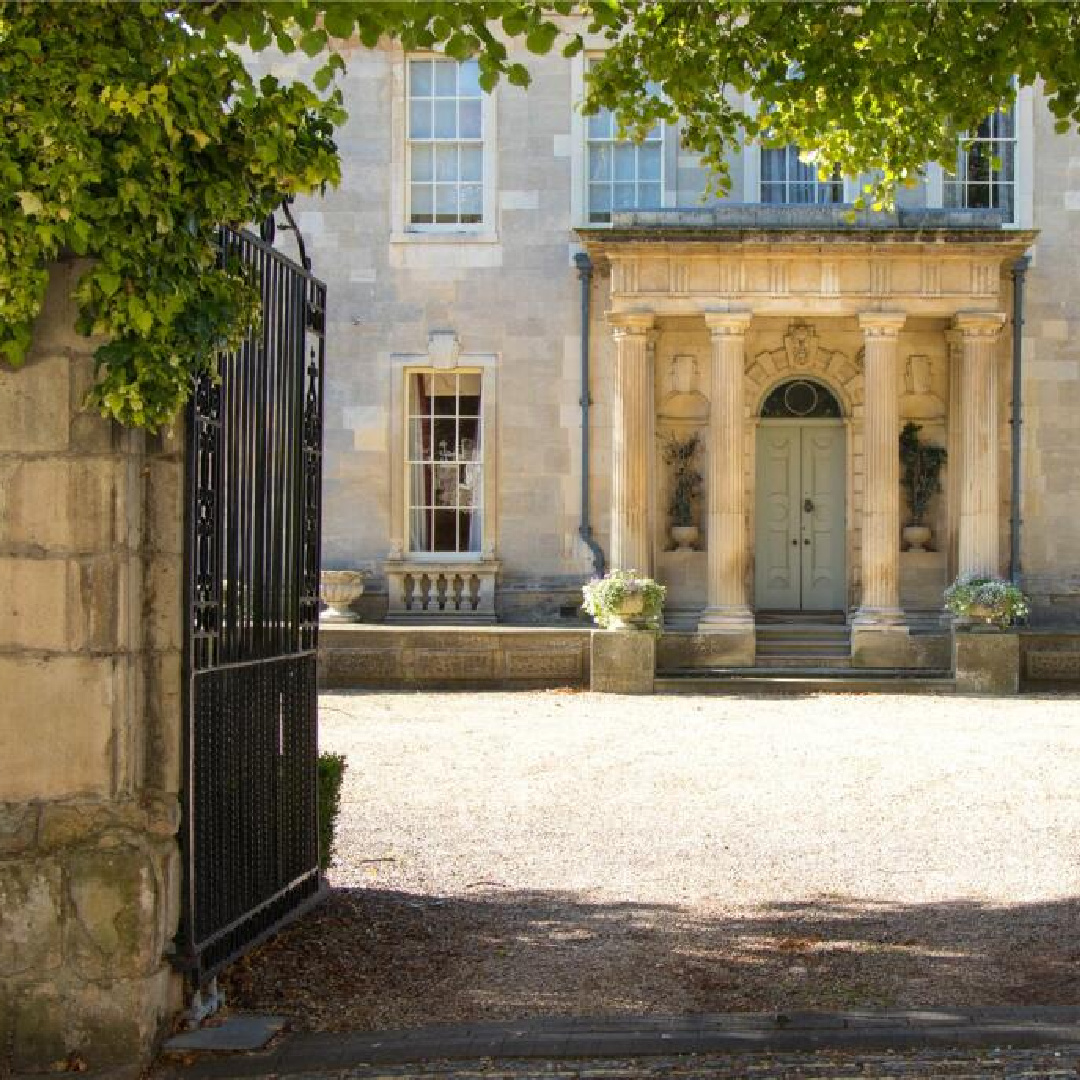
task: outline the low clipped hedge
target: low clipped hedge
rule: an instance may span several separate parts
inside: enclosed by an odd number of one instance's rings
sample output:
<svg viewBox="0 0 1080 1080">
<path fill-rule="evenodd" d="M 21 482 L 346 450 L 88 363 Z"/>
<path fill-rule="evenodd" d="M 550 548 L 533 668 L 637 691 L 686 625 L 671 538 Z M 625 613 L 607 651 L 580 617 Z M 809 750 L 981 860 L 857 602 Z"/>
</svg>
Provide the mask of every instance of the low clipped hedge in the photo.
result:
<svg viewBox="0 0 1080 1080">
<path fill-rule="evenodd" d="M 325 871 L 331 861 L 334 845 L 337 819 L 339 814 L 341 789 L 347 765 L 345 755 L 330 753 L 320 753 L 318 760 L 317 781 L 319 864 L 320 868 Z"/>
</svg>

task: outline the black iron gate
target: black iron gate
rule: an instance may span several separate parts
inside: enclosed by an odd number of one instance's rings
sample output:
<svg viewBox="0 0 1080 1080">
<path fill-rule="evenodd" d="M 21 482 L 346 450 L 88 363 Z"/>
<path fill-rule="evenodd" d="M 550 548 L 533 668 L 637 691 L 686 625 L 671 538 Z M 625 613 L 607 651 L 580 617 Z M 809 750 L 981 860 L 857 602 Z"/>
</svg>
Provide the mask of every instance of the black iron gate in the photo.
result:
<svg viewBox="0 0 1080 1080">
<path fill-rule="evenodd" d="M 325 286 L 305 270 L 251 234 L 222 231 L 222 256 L 239 258 L 262 288 L 262 324 L 237 352 L 220 358 L 220 382 L 204 376 L 197 383 L 188 412 L 186 569 L 184 854 L 185 866 L 179 958 L 197 985 L 318 897 L 316 660 L 318 605 Z"/>
</svg>

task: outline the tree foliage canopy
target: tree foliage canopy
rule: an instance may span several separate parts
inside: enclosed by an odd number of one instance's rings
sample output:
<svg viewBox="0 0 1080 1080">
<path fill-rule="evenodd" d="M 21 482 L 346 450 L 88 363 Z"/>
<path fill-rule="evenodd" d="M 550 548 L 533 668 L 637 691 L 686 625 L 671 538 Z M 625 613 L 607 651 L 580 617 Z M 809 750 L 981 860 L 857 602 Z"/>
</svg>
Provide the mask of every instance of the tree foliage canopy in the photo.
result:
<svg viewBox="0 0 1080 1080">
<path fill-rule="evenodd" d="M 958 132 L 972 129 L 1019 85 L 1043 78 L 1050 106 L 1063 128 L 1080 119 L 1080 7 L 1042 2 L 760 3 L 744 0 L 472 0 L 456 3 L 413 0 L 142 0 L 127 4 L 0 0 L 0 357 L 16 367 L 24 360 L 53 259 L 83 255 L 91 261 L 76 290 L 82 331 L 103 335 L 93 404 L 122 423 L 154 428 L 170 419 L 186 398 L 194 372 L 213 368 L 218 349 L 235 345 L 257 313 L 257 293 L 237 266 L 218 265 L 215 226 L 261 221 L 285 196 L 316 191 L 340 178 L 333 129 L 346 115 L 334 77 L 345 68 L 335 44 L 356 36 L 365 46 L 395 38 L 407 49 L 440 49 L 454 58 L 478 57 L 482 86 L 528 84 L 528 71 L 506 48 L 517 37 L 539 55 L 559 45 L 568 57 L 595 43 L 607 49 L 588 79 L 586 109 L 611 108 L 633 135 L 661 120 L 680 121 L 684 146 L 701 153 L 721 191 L 727 183 L 726 150 L 746 138 L 798 146 L 826 168 L 876 176 L 871 201 L 887 204 L 898 184 L 914 181 L 926 160 L 951 160 Z M 309 86 L 251 74 L 235 46 L 326 56 Z"/>
</svg>

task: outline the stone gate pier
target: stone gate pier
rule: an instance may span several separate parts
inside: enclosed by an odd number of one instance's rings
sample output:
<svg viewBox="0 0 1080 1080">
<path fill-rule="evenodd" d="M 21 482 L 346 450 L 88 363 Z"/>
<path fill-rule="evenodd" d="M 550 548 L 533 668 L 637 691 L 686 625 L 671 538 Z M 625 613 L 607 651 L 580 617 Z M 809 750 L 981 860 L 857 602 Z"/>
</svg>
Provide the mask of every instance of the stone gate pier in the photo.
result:
<svg viewBox="0 0 1080 1080">
<path fill-rule="evenodd" d="M 71 292 L 80 268 L 70 263 L 55 270 L 28 364 L 18 372 L 0 367 L 0 1072 L 46 1068 L 76 1057 L 91 1067 L 144 1060 L 163 1024 L 181 1005 L 181 984 L 167 957 L 177 927 L 181 876 L 178 842 L 180 751 L 182 440 L 173 433 L 151 436 L 125 431 L 81 407 L 92 377 L 93 342 L 75 333 Z"/>
</svg>

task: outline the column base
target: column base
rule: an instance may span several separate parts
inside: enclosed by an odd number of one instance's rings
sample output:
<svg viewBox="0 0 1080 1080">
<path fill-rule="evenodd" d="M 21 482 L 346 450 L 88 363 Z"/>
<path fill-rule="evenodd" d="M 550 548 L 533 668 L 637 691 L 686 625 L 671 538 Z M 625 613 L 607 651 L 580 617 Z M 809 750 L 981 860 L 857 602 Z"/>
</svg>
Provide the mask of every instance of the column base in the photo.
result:
<svg viewBox="0 0 1080 1080">
<path fill-rule="evenodd" d="M 859 622 L 857 617 L 851 624 L 851 663 L 853 667 L 875 668 L 913 667 L 914 659 L 908 627 L 901 623 Z"/>
<path fill-rule="evenodd" d="M 698 633 L 705 634 L 710 633 L 739 634 L 748 632 L 753 635 L 755 624 L 753 612 L 744 607 L 716 607 L 703 609 L 697 627 Z"/>
<path fill-rule="evenodd" d="M 864 628 L 868 629 L 879 628 L 904 627 L 906 623 L 905 612 L 900 608 L 883 608 L 861 607 L 853 616 L 850 624 L 853 630 L 857 628 Z"/>
</svg>

